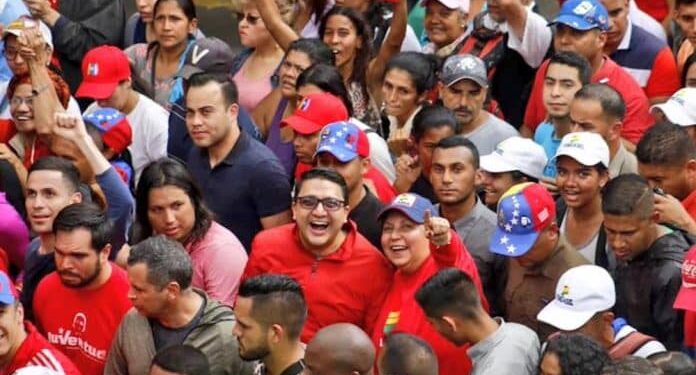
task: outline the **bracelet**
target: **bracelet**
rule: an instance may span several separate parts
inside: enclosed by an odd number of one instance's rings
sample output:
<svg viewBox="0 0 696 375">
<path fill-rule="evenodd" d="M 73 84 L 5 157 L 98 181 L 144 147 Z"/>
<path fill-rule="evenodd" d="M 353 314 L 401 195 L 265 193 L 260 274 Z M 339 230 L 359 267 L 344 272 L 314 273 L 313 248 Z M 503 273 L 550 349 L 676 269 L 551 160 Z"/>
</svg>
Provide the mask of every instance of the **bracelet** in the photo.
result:
<svg viewBox="0 0 696 375">
<path fill-rule="evenodd" d="M 35 97 L 39 95 L 45 91 L 50 87 L 49 84 L 45 84 L 37 89 L 32 88 L 32 95 Z"/>
</svg>

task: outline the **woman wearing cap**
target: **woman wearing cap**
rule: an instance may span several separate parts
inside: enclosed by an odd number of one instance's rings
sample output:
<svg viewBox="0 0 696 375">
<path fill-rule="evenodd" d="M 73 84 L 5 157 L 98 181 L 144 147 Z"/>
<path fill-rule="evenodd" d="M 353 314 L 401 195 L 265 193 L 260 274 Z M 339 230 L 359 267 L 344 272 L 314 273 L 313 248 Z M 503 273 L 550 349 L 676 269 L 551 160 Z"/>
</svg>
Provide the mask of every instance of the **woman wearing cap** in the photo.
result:
<svg viewBox="0 0 696 375">
<path fill-rule="evenodd" d="M 372 338 L 376 348 L 380 349 L 385 338 L 392 332 L 410 333 L 423 339 L 429 343 L 438 357 L 440 375 L 451 375 L 467 373 L 471 370 L 471 363 L 466 353 L 468 346 L 458 347 L 446 340 L 428 322 L 423 312 L 415 300 L 415 293 L 426 280 L 443 268 L 455 267 L 467 273 L 475 283 L 486 309 L 488 308 L 474 261 L 446 219 L 432 216 L 438 210 L 426 199 L 414 193 L 406 193 L 398 196 L 380 213 L 379 218 L 382 222 L 382 234 L 381 241 L 384 254 L 396 268 L 395 276 L 377 320 Z"/>
<path fill-rule="evenodd" d="M 603 187 L 608 183 L 609 179 L 608 167 L 609 163 L 609 150 L 604 140 L 598 134 L 586 132 L 570 133 L 564 136 L 558 149 L 555 158 L 557 172 L 556 183 L 560 193 L 561 199 L 557 201 L 557 221 L 560 225 L 560 232 L 565 235 L 569 243 L 576 249 L 590 262 L 609 269 L 614 262 L 612 252 L 607 251 L 605 233 L 602 226 L 603 221 L 601 192 Z"/>
<path fill-rule="evenodd" d="M 424 0 L 422 3 L 426 9 L 424 21 L 424 27 L 430 42 L 424 47 L 423 52 L 438 55 L 436 56 L 444 58 L 456 53 L 458 47 L 467 35 L 467 21 L 469 10 L 469 0 Z"/>
</svg>

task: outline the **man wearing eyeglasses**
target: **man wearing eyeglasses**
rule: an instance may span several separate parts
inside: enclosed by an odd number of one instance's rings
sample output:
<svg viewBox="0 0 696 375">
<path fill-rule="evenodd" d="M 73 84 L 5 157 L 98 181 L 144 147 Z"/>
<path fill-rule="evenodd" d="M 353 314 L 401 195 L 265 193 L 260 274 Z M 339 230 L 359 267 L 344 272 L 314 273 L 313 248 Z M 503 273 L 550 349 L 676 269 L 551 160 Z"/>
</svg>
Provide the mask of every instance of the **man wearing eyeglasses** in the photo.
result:
<svg viewBox="0 0 696 375">
<path fill-rule="evenodd" d="M 292 208 L 294 223 L 285 225 L 261 232 L 254 240 L 251 253 L 242 280 L 261 274 L 271 273 L 288 275 L 300 283 L 307 298 L 308 316 L 300 339 L 306 344 L 320 328 L 339 322 L 355 324 L 367 332 L 371 332 L 388 288 L 391 284 L 392 272 L 390 265 L 377 249 L 357 231 L 355 224 L 349 220 L 348 189 L 346 182 L 336 171 L 318 168 L 304 173 L 296 185 Z"/>
</svg>

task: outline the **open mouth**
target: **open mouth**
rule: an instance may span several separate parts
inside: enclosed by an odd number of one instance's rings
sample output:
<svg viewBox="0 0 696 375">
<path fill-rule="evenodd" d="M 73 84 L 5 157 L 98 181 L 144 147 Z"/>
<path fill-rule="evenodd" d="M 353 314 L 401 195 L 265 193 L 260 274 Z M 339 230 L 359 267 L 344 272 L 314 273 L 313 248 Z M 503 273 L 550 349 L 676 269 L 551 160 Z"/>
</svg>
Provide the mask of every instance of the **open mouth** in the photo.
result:
<svg viewBox="0 0 696 375">
<path fill-rule="evenodd" d="M 321 235 L 322 234 L 327 230 L 329 226 L 329 222 L 319 221 L 311 221 L 309 224 L 310 228 L 313 233 Z"/>
<path fill-rule="evenodd" d="M 389 247 L 390 251 L 394 252 L 395 253 L 400 253 L 405 251 L 408 250 L 408 247 L 403 245 L 393 245 Z"/>
</svg>

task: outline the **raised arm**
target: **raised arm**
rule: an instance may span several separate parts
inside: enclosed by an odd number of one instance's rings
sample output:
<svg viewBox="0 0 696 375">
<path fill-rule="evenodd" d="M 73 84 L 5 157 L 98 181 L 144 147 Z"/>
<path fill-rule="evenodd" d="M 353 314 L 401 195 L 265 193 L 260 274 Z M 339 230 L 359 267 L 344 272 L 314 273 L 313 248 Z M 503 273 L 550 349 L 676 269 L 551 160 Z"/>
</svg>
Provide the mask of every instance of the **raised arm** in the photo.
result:
<svg viewBox="0 0 696 375">
<path fill-rule="evenodd" d="M 286 52 L 291 43 L 299 38 L 299 36 L 292 27 L 284 21 L 277 5 L 274 0 L 256 0 L 257 8 L 266 27 L 281 48 Z"/>
<path fill-rule="evenodd" d="M 399 2 L 394 4 L 394 15 L 392 19 L 390 29 L 378 52 L 377 56 L 369 63 L 367 74 L 367 80 L 370 92 L 376 99 L 381 98 L 381 83 L 387 63 L 393 56 L 400 52 L 401 46 L 406 34 L 408 14 L 407 4 L 406 0 L 399 0 Z"/>
</svg>

